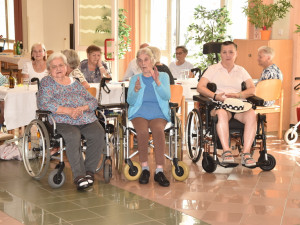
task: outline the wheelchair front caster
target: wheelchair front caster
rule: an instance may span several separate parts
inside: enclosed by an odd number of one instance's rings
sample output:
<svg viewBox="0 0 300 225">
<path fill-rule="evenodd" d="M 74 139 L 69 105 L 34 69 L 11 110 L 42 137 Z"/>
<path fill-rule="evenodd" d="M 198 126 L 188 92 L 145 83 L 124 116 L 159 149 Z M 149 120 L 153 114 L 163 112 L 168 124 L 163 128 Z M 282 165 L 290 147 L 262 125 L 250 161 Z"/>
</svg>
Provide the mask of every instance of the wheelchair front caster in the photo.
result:
<svg viewBox="0 0 300 225">
<path fill-rule="evenodd" d="M 104 164 L 104 170 L 103 174 L 105 182 L 105 183 L 109 183 L 112 176 L 112 166 L 110 162 L 108 161 L 110 160 L 106 160 L 106 162 Z"/>
<path fill-rule="evenodd" d="M 294 144 L 297 140 L 298 139 L 298 135 L 297 131 L 292 128 L 291 128 L 285 132 L 284 139 L 287 144 L 290 145 Z"/>
<path fill-rule="evenodd" d="M 133 169 L 131 168 L 130 167 L 128 163 L 127 162 L 124 168 L 123 172 L 127 180 L 133 181 L 138 179 L 140 177 L 142 170 L 142 169 L 139 163 L 134 161 L 130 162 L 132 163 Z"/>
<path fill-rule="evenodd" d="M 273 169 L 276 165 L 276 160 L 271 154 L 267 154 L 267 156 L 268 160 L 264 160 L 264 158 L 262 162 L 261 159 L 262 157 L 259 158 L 259 164 L 260 164 L 259 166 L 262 170 L 267 171 L 269 171 Z"/>
<path fill-rule="evenodd" d="M 55 170 L 51 171 L 48 177 L 48 184 L 49 184 L 51 188 L 59 188 L 65 183 L 66 179 L 65 173 L 62 171 L 59 175 L 58 172 L 59 169 L 53 169 Z"/>
<path fill-rule="evenodd" d="M 203 153 L 202 165 L 203 169 L 208 173 L 212 173 L 216 170 L 217 166 L 217 163 L 215 161 L 212 156 L 211 156 L 206 152 Z"/>
<path fill-rule="evenodd" d="M 187 165 L 183 162 L 182 161 L 178 161 L 179 172 L 173 164 L 172 167 L 172 174 L 174 178 L 178 181 L 182 181 L 186 180 L 189 174 L 189 169 Z"/>
</svg>

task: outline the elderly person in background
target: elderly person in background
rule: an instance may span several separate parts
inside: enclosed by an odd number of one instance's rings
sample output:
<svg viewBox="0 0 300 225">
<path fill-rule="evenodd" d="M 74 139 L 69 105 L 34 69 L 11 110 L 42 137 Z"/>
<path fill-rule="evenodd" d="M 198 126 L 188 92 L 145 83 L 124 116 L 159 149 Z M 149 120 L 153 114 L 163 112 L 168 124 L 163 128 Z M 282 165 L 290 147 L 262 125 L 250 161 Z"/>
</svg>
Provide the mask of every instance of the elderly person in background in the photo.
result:
<svg viewBox="0 0 300 225">
<path fill-rule="evenodd" d="M 185 46 L 177 46 L 176 49 L 176 62 L 171 62 L 169 66 L 170 69 L 174 78 L 179 79 L 181 78 L 181 73 L 186 70 L 190 71 L 189 72 L 189 77 L 194 77 L 194 75 L 191 71 L 192 68 L 194 68 L 193 64 L 185 60 L 186 57 L 188 53 L 188 51 Z"/>
<path fill-rule="evenodd" d="M 80 59 L 79 59 L 78 55 L 75 50 L 71 49 L 67 49 L 62 51 L 62 53 L 66 56 L 68 65 L 67 68 L 67 75 L 75 78 L 79 79 L 80 83 L 87 89 L 90 88 L 90 85 L 89 85 L 81 71 L 80 71 L 78 67 L 80 63 Z"/>
<path fill-rule="evenodd" d="M 27 62 L 23 65 L 22 72 L 22 77 L 32 79 L 30 78 L 36 77 L 40 79 L 44 78 L 43 77 L 48 75 L 48 72 L 46 66 L 46 60 L 47 58 L 46 53 L 46 49 L 43 43 L 37 43 L 33 45 L 31 49 L 31 60 L 33 61 Z"/>
<path fill-rule="evenodd" d="M 265 46 L 263 46 L 258 49 L 258 63 L 263 69 L 261 76 L 258 81 L 259 82 L 263 80 L 272 79 L 278 79 L 283 80 L 283 76 L 281 71 L 272 61 L 275 55 L 275 53 L 273 49 L 269 47 Z M 269 106 L 273 105 L 275 101 L 265 101 L 264 104 L 265 106 Z"/>
<path fill-rule="evenodd" d="M 101 56 L 102 52 L 100 47 L 94 45 L 90 45 L 86 50 L 87 54 L 87 59 L 81 61 L 80 65 L 80 69 L 88 83 L 100 83 L 102 77 L 107 77 L 111 78 L 108 72 L 108 68 L 106 64 L 101 60 Z"/>
<path fill-rule="evenodd" d="M 140 161 L 142 165 L 142 172 L 139 181 L 142 184 L 148 184 L 150 175 L 148 163 L 148 152 L 149 128 L 151 129 L 155 150 L 156 171 L 155 172 L 154 179 L 160 185 L 165 187 L 169 186 L 169 182 L 163 173 L 165 144 L 165 138 L 164 129 L 168 121 L 170 121 L 169 109 L 170 89 L 169 77 L 165 72 L 160 72 L 156 69 L 154 57 L 152 51 L 148 48 L 142 48 L 137 53 L 137 62 L 142 71 L 142 73 L 133 76 L 130 81 L 127 100 L 129 107 L 128 116 L 132 123 L 137 133 L 137 139 Z"/>
<path fill-rule="evenodd" d="M 97 118 L 94 111 L 98 105 L 97 100 L 87 92 L 87 91 L 77 80 L 72 77 L 66 76 L 67 72 L 67 59 L 62 53 L 58 52 L 50 55 L 49 59 L 47 61 L 47 68 L 49 71 L 50 75 L 43 78 L 40 83 L 40 87 L 38 93 L 38 109 L 51 111 L 53 117 L 57 124 L 57 132 L 61 134 L 66 144 L 66 153 L 72 170 L 74 181 L 78 190 L 82 190 L 94 184 L 94 174 L 101 155 L 101 151 L 104 146 L 104 131 Z M 83 159 L 81 151 L 81 135 L 83 135 L 87 141 L 87 147 L 85 160 Z"/>
<path fill-rule="evenodd" d="M 171 72 L 168 67 L 164 64 L 160 62 L 161 54 L 161 52 L 159 48 L 152 46 L 148 46 L 152 52 L 154 56 L 155 61 L 156 61 L 155 65 L 158 71 L 161 72 L 165 72 L 169 75 L 170 83 L 171 85 L 175 84 L 173 76 Z"/>
<path fill-rule="evenodd" d="M 233 163 L 234 161 L 229 144 L 229 121 L 232 117 L 245 125 L 244 130 L 244 145 L 242 157 L 242 164 L 247 167 L 252 167 L 256 165 L 256 163 L 252 157 L 250 151 L 256 132 L 256 116 L 253 109 L 240 113 L 233 114 L 219 106 L 227 98 L 236 98 L 245 99 L 255 94 L 255 88 L 252 79 L 248 73 L 243 67 L 234 64 L 237 54 L 237 48 L 236 44 L 230 41 L 222 42 L 220 55 L 222 61 L 209 67 L 200 80 L 197 87 L 197 91 L 202 95 L 213 99 L 217 103 L 215 108 L 211 112 L 212 116 L 218 115 L 218 121 L 216 127 L 217 131 L 223 150 L 222 158 L 224 163 Z M 217 85 L 217 89 L 215 93 L 206 88 L 208 83 L 214 83 Z M 245 81 L 247 89 L 243 91 L 241 89 L 241 83 Z"/>
<path fill-rule="evenodd" d="M 140 68 L 137 63 L 137 59 L 135 58 L 133 59 L 132 59 L 128 65 L 127 69 L 123 78 L 124 82 L 125 80 L 129 80 L 133 75 L 140 74 L 142 72 Z M 143 48 L 147 47 L 150 45 L 146 43 L 144 43 L 140 45 L 140 49 Z"/>
</svg>

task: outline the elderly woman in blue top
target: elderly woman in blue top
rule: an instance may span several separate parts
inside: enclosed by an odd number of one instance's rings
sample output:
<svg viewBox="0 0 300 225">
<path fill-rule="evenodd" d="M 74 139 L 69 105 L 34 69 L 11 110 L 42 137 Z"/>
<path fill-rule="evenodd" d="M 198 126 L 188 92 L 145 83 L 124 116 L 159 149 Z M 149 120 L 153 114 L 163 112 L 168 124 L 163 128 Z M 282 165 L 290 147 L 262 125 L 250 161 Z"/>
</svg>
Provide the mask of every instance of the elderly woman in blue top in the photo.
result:
<svg viewBox="0 0 300 225">
<path fill-rule="evenodd" d="M 131 120 L 137 133 L 137 139 L 140 161 L 142 165 L 142 173 L 139 179 L 140 184 L 148 184 L 150 175 L 148 163 L 148 153 L 149 127 L 151 130 L 155 148 L 155 158 L 157 167 L 155 172 L 154 179 L 157 182 L 162 186 L 169 187 L 169 182 L 163 172 L 164 159 L 165 139 L 164 129 L 168 121 L 170 121 L 169 107 L 170 91 L 170 86 L 169 77 L 166 73 L 162 72 L 159 73 L 155 65 L 154 57 L 152 51 L 148 48 L 142 48 L 137 53 L 137 62 L 143 73 L 135 75 L 131 78 L 128 93 L 127 101 L 129 105 L 129 120 Z"/>
<path fill-rule="evenodd" d="M 97 119 L 94 112 L 98 105 L 97 100 L 75 79 L 66 75 L 67 71 L 67 59 L 62 53 L 58 52 L 52 54 L 47 61 L 47 66 L 50 76 L 46 76 L 41 80 L 38 95 L 38 108 L 42 110 L 47 110 L 52 112 L 53 117 L 57 124 L 57 132 L 62 135 L 66 144 L 66 153 L 73 173 L 74 181 L 79 191 L 93 185 L 94 179 L 94 174 L 101 155 L 101 151 L 104 146 L 104 131 Z M 84 161 L 81 152 L 81 135 L 83 135 L 87 141 L 86 157 Z"/>
</svg>

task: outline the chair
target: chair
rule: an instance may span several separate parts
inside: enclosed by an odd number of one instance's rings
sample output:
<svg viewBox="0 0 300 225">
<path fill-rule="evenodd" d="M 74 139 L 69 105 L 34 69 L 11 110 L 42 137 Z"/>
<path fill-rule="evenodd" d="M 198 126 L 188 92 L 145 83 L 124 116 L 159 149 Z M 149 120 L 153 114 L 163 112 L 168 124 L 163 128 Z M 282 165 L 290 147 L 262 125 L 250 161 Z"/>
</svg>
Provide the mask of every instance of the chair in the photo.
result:
<svg viewBox="0 0 300 225">
<path fill-rule="evenodd" d="M 86 90 L 94 97 L 96 97 L 96 88 L 95 87 L 91 87 Z"/>
<path fill-rule="evenodd" d="M 259 82 L 256 87 L 256 93 L 255 95 L 263 99 L 266 101 L 278 100 L 275 105 L 269 106 L 258 106 L 255 111 L 258 114 L 278 113 L 280 114 L 279 118 L 279 122 L 278 137 L 280 140 L 282 137 L 282 133 L 283 113 L 283 98 L 282 81 L 278 79 L 271 79 L 267 80 L 264 80 Z"/>
<path fill-rule="evenodd" d="M 19 67 L 15 64 L 6 62 L 3 62 L 3 68 L 6 70 L 8 70 L 8 71 L 2 71 L 2 74 L 5 75 L 9 75 L 9 71 L 10 70 L 17 70 L 18 68 Z M 11 49 L 7 49 L 2 51 L 5 53 L 11 53 L 15 52 Z"/>
<path fill-rule="evenodd" d="M 46 52 L 47 58 L 53 53 L 55 52 L 52 50 L 47 50 Z"/>
</svg>

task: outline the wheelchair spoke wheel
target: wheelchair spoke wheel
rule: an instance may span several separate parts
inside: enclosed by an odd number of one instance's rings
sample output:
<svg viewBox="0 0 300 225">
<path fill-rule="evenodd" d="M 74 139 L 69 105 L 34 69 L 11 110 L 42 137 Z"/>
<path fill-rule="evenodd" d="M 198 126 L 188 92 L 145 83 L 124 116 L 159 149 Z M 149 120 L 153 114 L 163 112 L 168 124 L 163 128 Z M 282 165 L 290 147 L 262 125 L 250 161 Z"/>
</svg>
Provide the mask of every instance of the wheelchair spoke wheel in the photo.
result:
<svg viewBox="0 0 300 225">
<path fill-rule="evenodd" d="M 133 166 L 134 168 L 134 172 L 127 163 L 124 167 L 124 168 L 123 172 L 127 180 L 133 181 L 139 179 L 140 175 L 141 175 L 142 169 L 139 163 L 134 161 L 132 161 Z"/>
<path fill-rule="evenodd" d="M 212 156 L 207 153 L 203 155 L 202 164 L 203 169 L 208 173 L 212 173 L 216 170 L 217 166 L 217 164 L 213 158 Z"/>
<path fill-rule="evenodd" d="M 66 177 L 64 171 L 62 171 L 59 175 L 58 173 L 58 169 L 53 169 L 55 170 L 51 171 L 48 177 L 48 183 L 50 186 L 51 187 L 57 189 L 55 188 L 60 188 L 65 182 L 66 181 Z"/>
<path fill-rule="evenodd" d="M 296 142 L 298 138 L 298 134 L 296 130 L 293 130 L 293 128 L 291 128 L 285 132 L 284 139 L 287 144 L 290 145 L 294 144 Z"/>
<path fill-rule="evenodd" d="M 49 167 L 50 161 L 50 145 L 49 134 L 45 125 L 41 120 L 36 119 L 32 121 L 26 128 L 24 134 L 22 150 L 23 162 L 26 170 L 29 175 L 38 180 L 42 178 L 46 173 Z"/>
<path fill-rule="evenodd" d="M 189 169 L 187 165 L 183 162 L 182 161 L 178 161 L 179 172 L 178 169 L 177 171 L 174 165 L 172 167 L 172 174 L 174 178 L 178 181 L 183 181 L 187 179 L 189 174 Z"/>
<path fill-rule="evenodd" d="M 123 168 L 124 152 L 124 134 L 123 127 L 120 121 L 118 123 L 116 129 L 116 131 L 114 141 L 115 139 L 114 152 L 114 165 L 116 169 L 119 173 L 121 173 Z M 121 116 L 118 116 L 118 122 L 121 118 Z"/>
<path fill-rule="evenodd" d="M 199 110 L 195 109 L 193 109 L 189 114 L 187 120 L 186 128 L 185 132 L 186 144 L 188 150 L 188 154 L 191 159 L 194 163 L 198 162 L 200 158 L 202 153 L 204 140 L 203 139 L 203 126 Z"/>
<path fill-rule="evenodd" d="M 271 154 L 267 154 L 267 156 L 268 160 L 263 162 L 263 165 L 260 165 L 260 168 L 265 171 L 269 171 L 273 169 L 276 165 L 276 161 L 275 156 L 274 158 Z M 262 158 L 264 157 L 259 157 Z M 260 162 L 260 159 L 259 160 Z"/>
</svg>

